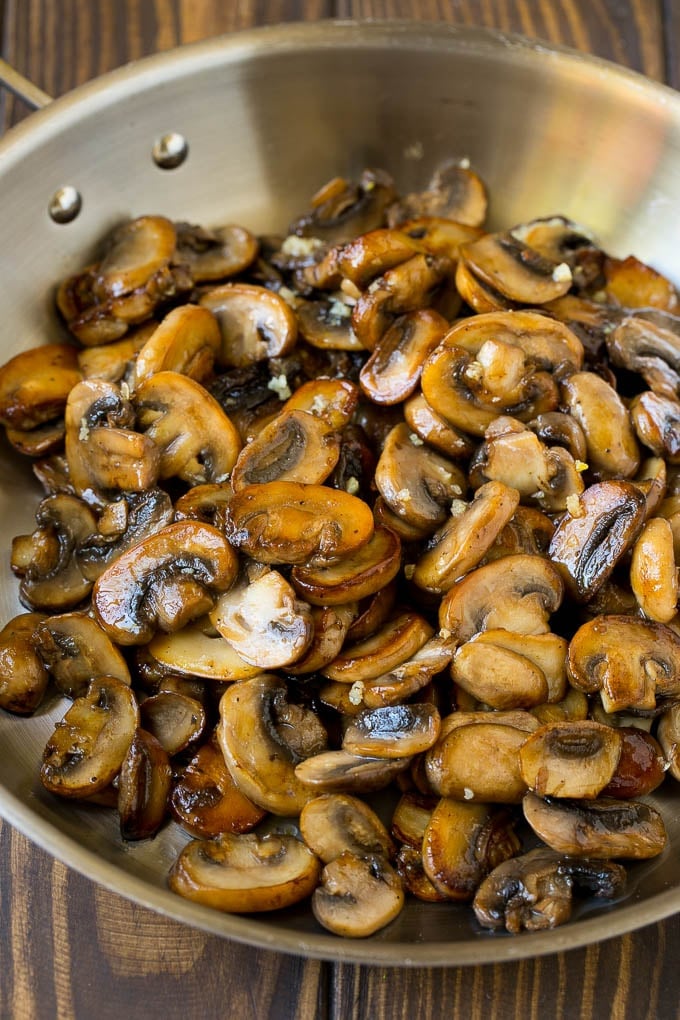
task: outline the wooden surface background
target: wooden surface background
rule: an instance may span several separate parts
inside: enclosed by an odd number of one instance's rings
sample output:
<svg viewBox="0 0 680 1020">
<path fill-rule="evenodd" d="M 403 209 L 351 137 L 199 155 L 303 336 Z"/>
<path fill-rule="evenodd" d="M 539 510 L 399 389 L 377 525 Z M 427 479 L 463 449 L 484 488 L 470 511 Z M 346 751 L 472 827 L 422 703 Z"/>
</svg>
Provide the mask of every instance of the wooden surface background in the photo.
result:
<svg viewBox="0 0 680 1020">
<path fill-rule="evenodd" d="M 466 968 L 404 970 L 319 963 L 239 946 L 163 919 L 104 890 L 56 862 L 5 823 L 0 823 L 0 1017 L 9 1020 L 95 1020 L 120 1020 L 120 1016 L 190 1020 L 235 1017 L 239 1019 L 400 1020 L 487 1020 L 491 1018 L 657 1020 L 680 1016 L 680 917 L 585 949 L 515 964 Z M 565 44 L 609 58 L 680 88 L 680 0 L 102 0 L 0 0 L 0 43 L 2 55 L 54 96 L 129 60 L 183 43 L 260 24 L 327 17 L 410 17 L 496 27 Z M 4 95 L 0 107 L 0 127 L 5 128 L 27 113 L 22 104 Z"/>
</svg>

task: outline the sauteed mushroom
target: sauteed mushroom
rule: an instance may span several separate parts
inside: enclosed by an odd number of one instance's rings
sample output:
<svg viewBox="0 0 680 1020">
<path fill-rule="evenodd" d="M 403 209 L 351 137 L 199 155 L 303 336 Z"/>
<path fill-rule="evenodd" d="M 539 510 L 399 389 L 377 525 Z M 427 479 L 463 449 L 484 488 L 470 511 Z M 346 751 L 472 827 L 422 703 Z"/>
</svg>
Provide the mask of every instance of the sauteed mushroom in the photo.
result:
<svg viewBox="0 0 680 1020">
<path fill-rule="evenodd" d="M 297 322 L 293 311 L 279 295 L 260 286 L 242 283 L 229 283 L 205 292 L 200 300 L 201 306 L 212 312 L 217 319 L 222 335 L 221 349 L 217 360 L 226 366 L 243 367 L 264 359 L 289 353 L 295 342 L 297 334 Z"/>
<path fill-rule="evenodd" d="M 49 344 L 20 353 L 8 361 L 0 368 L 0 424 L 19 430 L 31 430 L 61 416 L 64 411 L 69 392 L 81 379 L 76 348 L 68 344 Z"/>
<path fill-rule="evenodd" d="M 321 484 L 328 478 L 337 463 L 340 453 L 340 435 L 330 431 L 324 420 L 305 411 L 292 409 L 280 413 L 249 443 L 241 450 L 231 476 L 232 487 L 237 491 L 252 484 L 276 481 L 288 481 L 309 484 Z"/>
<path fill-rule="evenodd" d="M 600 376 L 590 372 L 578 372 L 571 375 L 562 385 L 563 402 L 580 425 L 586 438 L 587 460 L 590 468 L 602 478 L 612 477 L 623 478 L 633 477 L 639 466 L 640 453 L 627 410 L 620 397 Z"/>
<path fill-rule="evenodd" d="M 491 287 L 508 300 L 528 304 L 539 305 L 565 295 L 573 283 L 572 272 L 567 263 L 545 257 L 518 238 L 514 232 L 503 232 L 496 234 L 489 234 L 460 248 L 461 266 L 484 284 Z"/>
<path fill-rule="evenodd" d="M 311 211 L 290 224 L 289 233 L 304 237 L 318 238 L 329 244 L 338 244 L 352 240 L 355 236 L 374 229 L 383 225 L 387 208 L 397 198 L 392 178 L 382 170 L 365 169 L 356 184 L 339 177 L 333 178 L 322 187 L 311 200 Z"/>
<path fill-rule="evenodd" d="M 324 794 L 306 803 L 300 815 L 300 830 L 305 843 L 326 865 L 348 851 L 359 856 L 382 856 L 388 860 L 394 855 L 395 847 L 387 831 L 377 815 L 364 801 L 346 794 Z"/>
<path fill-rule="evenodd" d="M 97 676 L 113 676 L 130 687 L 131 681 L 129 669 L 122 654 L 95 620 L 83 613 L 69 613 L 47 617 L 35 628 L 34 645 L 61 692 L 72 698 L 79 697 L 84 694 L 91 680 Z"/>
<path fill-rule="evenodd" d="M 29 716 L 39 707 L 47 689 L 49 675 L 35 643 L 35 633 L 44 617 L 40 613 L 23 613 L 11 619 L 0 631 L 0 707 L 6 711 Z"/>
<path fill-rule="evenodd" d="M 360 856 L 346 851 L 324 867 L 319 885 L 312 895 L 312 908 L 314 915 L 321 925 L 334 933 L 348 937 L 367 937 L 386 925 L 399 915 L 404 905 L 404 892 L 398 875 L 383 856 Z"/>
<path fill-rule="evenodd" d="M 122 838 L 126 840 L 136 840 L 148 838 L 156 834 L 165 818 L 172 777 L 167 754 L 155 737 L 142 729 L 137 729 L 132 739 L 127 755 L 122 763 L 118 783 L 118 807 Z"/>
<path fill-rule="evenodd" d="M 403 219 L 415 216 L 441 216 L 459 223 L 476 227 L 480 226 L 485 220 L 488 202 L 485 185 L 479 176 L 464 161 L 448 160 L 436 170 L 427 189 L 417 193 L 405 196 L 390 211 L 390 222 L 402 223 Z"/>
<path fill-rule="evenodd" d="M 169 370 L 179 372 L 201 382 L 209 376 L 221 345 L 221 335 L 215 316 L 207 309 L 191 304 L 187 304 L 171 310 L 141 348 L 134 363 L 132 389 L 157 372 Z"/>
<path fill-rule="evenodd" d="M 622 751 L 622 737 L 618 730 L 589 720 L 575 722 L 558 722 L 545 725 L 529 736 L 522 745 L 519 752 L 521 774 L 529 788 L 539 795 L 563 798 L 595 798 L 611 781 L 618 766 Z"/>
<path fill-rule="evenodd" d="M 175 260 L 187 266 L 194 282 L 203 283 L 223 279 L 234 276 L 246 269 L 256 258 L 259 247 L 257 239 L 247 230 L 240 225 L 228 224 L 209 231 L 201 227 L 182 222 L 175 224 L 177 242 L 175 254 Z"/>
<path fill-rule="evenodd" d="M 394 705 L 362 710 L 347 726 L 343 739 L 343 749 L 355 754 L 378 757 L 401 758 L 426 751 L 434 744 L 439 734 L 441 722 L 439 713 L 433 705 L 424 703 L 415 705 Z"/>
</svg>

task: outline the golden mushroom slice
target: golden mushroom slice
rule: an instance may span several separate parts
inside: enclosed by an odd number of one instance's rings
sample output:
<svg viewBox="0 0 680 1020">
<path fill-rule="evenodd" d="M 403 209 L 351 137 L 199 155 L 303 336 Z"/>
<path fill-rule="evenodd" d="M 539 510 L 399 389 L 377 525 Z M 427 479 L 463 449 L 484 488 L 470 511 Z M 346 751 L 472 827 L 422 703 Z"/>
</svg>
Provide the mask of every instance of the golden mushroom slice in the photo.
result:
<svg viewBox="0 0 680 1020">
<path fill-rule="evenodd" d="M 49 675 L 35 642 L 35 633 L 44 618 L 41 613 L 22 613 L 10 620 L 0 631 L 0 709 L 22 715 L 30 715 L 39 707 L 47 689 Z"/>
<path fill-rule="evenodd" d="M 157 629 L 175 632 L 213 607 L 214 596 L 230 587 L 237 573 L 237 556 L 224 535 L 212 526 L 196 521 L 181 521 L 170 525 L 125 552 L 106 569 L 96 581 L 93 593 L 93 607 L 98 621 L 113 640 L 122 645 L 144 644 L 150 640 Z"/>
<path fill-rule="evenodd" d="M 395 533 L 383 526 L 377 526 L 370 540 L 358 550 L 349 554 L 334 564 L 319 568 L 296 566 L 291 572 L 291 580 L 295 590 L 311 604 L 319 606 L 338 606 L 376 594 L 395 578 L 401 566 L 401 541 Z"/>
<path fill-rule="evenodd" d="M 292 409 L 284 410 L 262 429 L 254 439 L 243 447 L 234 466 L 231 476 L 232 486 L 235 492 L 250 485 L 276 481 L 289 481 L 307 484 L 321 484 L 329 477 L 336 465 L 340 456 L 341 442 L 339 433 L 330 431 L 327 424 L 323 419 L 305 411 Z"/>
<path fill-rule="evenodd" d="M 140 706 L 140 717 L 142 725 L 159 743 L 166 753 L 171 757 L 197 744 L 203 735 L 207 724 L 207 713 L 201 701 L 194 697 L 176 690 L 162 690 L 157 693 L 144 699 Z"/>
<path fill-rule="evenodd" d="M 671 281 L 648 265 L 643 262 L 632 255 L 622 260 L 606 255 L 603 266 L 606 301 L 629 308 L 649 309 L 653 308 L 676 314 L 680 311 L 680 295 Z"/>
<path fill-rule="evenodd" d="M 413 443 L 413 434 L 405 422 L 395 426 L 388 434 L 375 470 L 375 484 L 390 510 L 409 524 L 421 528 L 433 530 L 445 521 L 452 502 L 464 495 L 466 487 L 465 476 L 458 466 L 435 451 L 419 442 Z"/>
<path fill-rule="evenodd" d="M 492 288 L 508 300 L 526 304 L 539 305 L 560 297 L 568 292 L 573 282 L 572 272 L 568 264 L 546 257 L 516 237 L 513 232 L 508 231 L 487 235 L 460 248 L 461 264 L 484 284 Z"/>
<path fill-rule="evenodd" d="M 477 173 L 470 168 L 466 160 L 454 160 L 446 160 L 434 173 L 426 189 L 403 197 L 390 210 L 390 222 L 400 224 L 401 229 L 406 229 L 402 219 L 415 216 L 439 216 L 463 225 L 478 227 L 482 225 L 486 216 L 488 200 L 485 185 Z"/>
<path fill-rule="evenodd" d="M 313 633 L 311 642 L 305 653 L 293 664 L 287 666 L 286 671 L 294 676 L 316 673 L 337 657 L 344 643 L 351 625 L 359 613 L 359 608 L 356 601 L 337 606 L 311 606 Z"/>
<path fill-rule="evenodd" d="M 36 629 L 35 636 L 36 648 L 60 691 L 71 698 L 83 695 L 90 681 L 96 676 L 113 676 L 130 687 L 131 681 L 129 668 L 122 654 L 95 620 L 90 616 L 81 612 L 47 616 Z"/>
<path fill-rule="evenodd" d="M 562 401 L 566 408 L 581 426 L 586 439 L 587 461 L 592 471 L 602 478 L 629 478 L 635 475 L 640 464 L 640 452 L 627 407 L 611 385 L 594 372 L 576 372 L 562 383 Z"/>
<path fill-rule="evenodd" d="M 245 661 L 226 640 L 204 621 L 198 620 L 171 634 L 156 633 L 146 647 L 154 662 L 164 669 L 181 675 L 226 682 L 237 681 L 252 678 L 260 672 L 260 668 Z"/>
<path fill-rule="evenodd" d="M 120 822 L 121 835 L 124 840 L 136 840 L 149 838 L 156 834 L 166 817 L 172 781 L 172 772 L 166 751 L 152 734 L 142 729 L 137 729 L 134 735 L 127 754 L 122 764 L 118 780 L 118 801 L 117 805 Z"/>
<path fill-rule="evenodd" d="M 107 254 L 97 267 L 93 289 L 99 300 L 119 297 L 143 287 L 154 275 L 169 264 L 174 254 L 176 242 L 176 232 L 172 223 L 163 216 L 141 216 L 124 224 L 112 234 Z"/>
<path fill-rule="evenodd" d="M 400 774 L 406 771 L 411 764 L 412 758 L 387 759 L 354 754 L 345 750 L 325 752 L 311 756 L 298 764 L 295 769 L 295 777 L 308 789 L 310 798 L 322 792 L 337 793 L 368 793 L 385 789 Z"/>
<path fill-rule="evenodd" d="M 433 254 L 449 256 L 454 262 L 458 260 L 461 245 L 479 239 L 485 233 L 480 227 L 468 225 L 462 222 L 436 215 L 421 215 L 401 223 L 399 229 L 408 237 L 420 244 L 421 248 Z"/>
<path fill-rule="evenodd" d="M 159 323 L 152 321 L 139 326 L 130 331 L 123 339 L 95 347 L 84 348 L 77 353 L 79 368 L 84 378 L 99 378 L 117 384 L 128 377 L 138 353 L 157 328 Z"/>
<path fill-rule="evenodd" d="M 213 365 L 221 346 L 221 334 L 215 317 L 208 309 L 192 304 L 177 307 L 169 312 L 147 340 L 137 355 L 132 372 L 132 389 L 155 373 L 168 370 L 178 372 L 201 382 L 211 374 Z"/>
<path fill-rule="evenodd" d="M 51 792 L 67 797 L 86 797 L 105 789 L 120 771 L 139 723 L 139 713 L 135 697 L 129 686 L 114 677 L 99 677 L 92 680 L 85 695 L 76 699 L 55 728 L 45 748 L 40 775 L 43 785 Z"/>
<path fill-rule="evenodd" d="M 425 874 L 441 895 L 450 900 L 470 901 L 485 876 L 501 863 L 519 852 L 521 843 L 514 830 L 514 821 L 509 811 L 497 810 L 487 805 L 461 802 L 443 796 L 433 811 L 424 832 L 422 844 L 422 860 Z"/>
<path fill-rule="evenodd" d="M 295 314 L 288 304 L 276 293 L 258 285 L 242 283 L 228 283 L 204 292 L 200 300 L 201 306 L 212 312 L 216 317 L 220 328 L 222 339 L 218 362 L 226 366 L 244 367 L 265 359 L 285 355 L 291 351 L 297 338 L 297 320 Z"/>
<path fill-rule="evenodd" d="M 675 400 L 680 394 L 680 358 L 678 344 L 680 333 L 680 317 L 650 309 L 626 316 L 607 335 L 607 351 L 615 366 L 640 374 L 649 388 L 657 394 Z"/>
<path fill-rule="evenodd" d="M 412 579 L 415 585 L 429 592 L 440 594 L 450 589 L 457 579 L 479 564 L 504 527 L 512 518 L 519 503 L 519 494 L 517 490 L 501 482 L 493 481 L 482 485 L 476 490 L 472 503 L 466 504 L 461 501 L 453 503 L 449 520 L 432 536 L 416 563 Z"/>
<path fill-rule="evenodd" d="M 492 628 L 503 628 L 517 633 L 540 634 L 548 631 L 548 617 L 558 609 L 562 601 L 563 585 L 559 572 L 546 558 L 524 554 L 517 554 L 502 557 L 476 569 L 457 582 L 445 595 L 440 605 L 439 620 L 441 626 L 452 633 L 459 642 L 468 641 L 475 633 Z"/>
<path fill-rule="evenodd" d="M 378 815 L 362 800 L 347 794 L 323 794 L 308 802 L 301 812 L 299 823 L 301 835 L 307 845 L 326 865 L 347 851 L 359 856 L 374 855 L 390 859 L 395 853 L 394 844 Z"/>
<path fill-rule="evenodd" d="M 359 397 L 359 388 L 349 379 L 320 377 L 302 383 L 286 401 L 281 410 L 285 411 L 305 411 L 325 421 L 328 428 L 335 430 L 341 429 L 351 422 Z"/>
<path fill-rule="evenodd" d="M 542 725 L 554 722 L 587 719 L 589 711 L 589 702 L 587 696 L 582 692 L 569 685 L 566 693 L 562 699 L 553 703 L 547 702 L 530 710 Z"/>
<path fill-rule="evenodd" d="M 622 799 L 643 797 L 652 792 L 663 782 L 668 764 L 664 751 L 659 741 L 645 730 L 634 725 L 618 727 L 618 731 L 621 737 L 621 753 L 614 775 L 602 792 L 602 796 Z M 659 723 L 658 736 L 661 728 Z"/>
<path fill-rule="evenodd" d="M 338 297 L 332 296 L 327 298 L 308 300 L 300 298 L 296 302 L 295 306 L 299 335 L 311 346 L 323 351 L 363 351 L 365 348 L 354 332 L 351 322 L 352 306 Z"/>
<path fill-rule="evenodd" d="M 258 254 L 259 244 L 253 234 L 242 226 L 229 224 L 210 230 L 183 222 L 175 223 L 177 242 L 175 260 L 187 266 L 194 283 L 206 283 L 231 277 L 240 273 L 253 263 Z"/>
<path fill-rule="evenodd" d="M 663 395 L 648 391 L 638 395 L 631 401 L 629 409 L 631 421 L 639 440 L 659 457 L 663 457 L 669 464 L 680 464 L 680 402 Z"/>
<path fill-rule="evenodd" d="M 588 857 L 596 860 L 623 859 L 646 859 L 658 856 L 664 849 L 668 839 L 663 817 L 655 808 L 642 802 L 609 798 L 601 798 L 594 800 L 563 800 L 540 797 L 530 791 L 524 796 L 523 807 L 526 820 L 537 835 L 550 847 L 558 852 L 578 857 Z"/>
<path fill-rule="evenodd" d="M 628 710 L 653 710 L 656 706 L 658 697 L 673 697 L 680 693 L 680 638 L 674 630 L 664 624 L 624 615 L 600 615 L 582 625 L 576 632 L 569 643 L 567 666 L 570 683 L 577 689 L 589 694 L 599 693 L 606 713 Z"/>
<path fill-rule="evenodd" d="M 292 223 L 289 228 L 289 234 L 304 238 L 315 238 L 330 244 L 338 244 L 350 241 L 358 235 L 384 225 L 386 211 L 396 197 L 393 179 L 384 170 L 368 168 L 361 173 L 358 181 L 353 182 L 341 177 L 333 177 L 311 198 L 311 209 Z"/>
<path fill-rule="evenodd" d="M 423 250 L 422 244 L 402 231 L 392 228 L 377 228 L 377 229 L 363 233 L 344 244 L 336 250 L 335 265 L 340 274 L 362 291 L 377 277 Z"/>
<path fill-rule="evenodd" d="M 346 851 L 324 867 L 319 885 L 312 895 L 312 908 L 314 915 L 321 925 L 333 933 L 347 937 L 367 937 L 384 927 L 398 916 L 403 907 L 405 898 L 400 878 L 383 856 L 363 856 Z"/>
<path fill-rule="evenodd" d="M 365 394 L 375 403 L 388 406 L 402 402 L 414 392 L 419 383 L 423 365 L 429 354 L 433 351 L 449 328 L 448 320 L 432 309 L 421 309 L 398 317 L 378 341 L 360 373 L 360 384 Z"/>
<path fill-rule="evenodd" d="M 219 597 L 209 617 L 215 627 L 244 660 L 264 670 L 285 667 L 298 661 L 308 648 L 313 638 L 313 620 L 308 604 L 296 598 L 295 591 L 280 572 L 268 569 L 250 578 L 246 570 L 240 581 Z"/>
<path fill-rule="evenodd" d="M 399 842 L 421 850 L 424 836 L 433 812 L 439 802 L 439 798 L 433 795 L 427 795 L 417 792 L 409 791 L 401 796 L 394 810 L 391 822 L 391 833 Z"/>
<path fill-rule="evenodd" d="M 356 681 L 351 688 L 352 700 L 364 708 L 376 708 L 396 704 L 410 697 L 428 685 L 437 674 L 441 673 L 450 663 L 455 644 L 450 635 L 439 633 L 428 639 L 409 659 L 377 677 Z"/>
<path fill-rule="evenodd" d="M 597 797 L 611 781 L 617 769 L 622 751 L 622 737 L 617 729 L 589 720 L 573 722 L 555 722 L 543 726 L 525 740 L 519 751 L 521 773 L 529 788 L 541 796 L 588 799 Z"/>
<path fill-rule="evenodd" d="M 0 366 L 0 424 L 18 430 L 31 430 L 62 415 L 64 411 L 69 392 L 82 379 L 76 348 L 69 344 L 48 344 L 19 353 Z"/>
<path fill-rule="evenodd" d="M 670 523 L 662 517 L 653 517 L 645 523 L 643 529 L 633 547 L 630 568 L 630 583 L 638 604 L 645 617 L 663 623 L 669 623 L 677 613 L 678 599 L 678 573 L 674 551 L 673 529 Z"/>
<path fill-rule="evenodd" d="M 476 444 L 470 437 L 455 429 L 440 416 L 428 403 L 422 392 L 418 392 L 404 403 L 403 408 L 404 418 L 417 437 L 444 455 L 454 458 L 458 457 L 467 458 L 471 456 L 476 448 Z"/>
<path fill-rule="evenodd" d="M 220 701 L 220 720 L 217 731 L 217 738 L 230 773 L 240 791 L 257 805 L 277 815 L 296 816 L 314 795 L 313 791 L 298 778 L 295 768 L 301 757 L 290 743 L 296 739 L 295 728 L 286 723 L 285 719 L 288 708 L 287 687 L 284 681 L 270 674 L 262 674 L 254 678 L 232 685 L 225 692 Z M 275 725 L 278 719 L 284 720 L 282 726 Z"/>
<path fill-rule="evenodd" d="M 535 666 L 543 676 L 547 687 L 546 702 L 551 703 L 562 701 L 567 692 L 566 660 L 568 645 L 567 639 L 552 632 L 532 635 L 521 634 L 502 628 L 490 628 L 476 635 L 459 650 L 472 646 L 485 647 L 489 650 L 489 662 L 496 648 L 510 652 L 527 660 Z M 496 708 L 508 708 L 513 706 L 497 705 Z"/>
<path fill-rule="evenodd" d="M 189 377 L 173 371 L 161 371 L 150 376 L 139 385 L 134 396 L 139 425 L 145 436 L 160 452 L 160 478 L 179 477 L 190 485 L 225 482 L 234 466 L 241 448 L 241 441 L 237 430 L 219 404 L 200 384 Z"/>
<path fill-rule="evenodd" d="M 330 679 L 353 683 L 372 679 L 403 664 L 409 659 L 432 637 L 434 630 L 424 617 L 412 610 L 405 610 L 388 621 L 378 632 L 363 640 L 344 649 L 336 659 L 322 670 L 322 674 Z"/>
<path fill-rule="evenodd" d="M 438 738 L 441 722 L 440 714 L 434 705 L 428 703 L 393 705 L 363 710 L 349 722 L 344 734 L 342 748 L 354 754 L 392 759 L 415 755 L 429 749 Z"/>
<path fill-rule="evenodd" d="M 319 881 L 320 867 L 318 859 L 301 841 L 291 835 L 271 833 L 266 835 L 221 833 L 212 840 L 193 840 L 182 850 L 169 875 L 170 888 L 183 897 L 225 912 L 248 913 L 275 910 L 293 905 L 311 894 Z"/>
<path fill-rule="evenodd" d="M 62 451 L 65 434 L 65 427 L 63 419 L 59 419 L 28 430 L 5 428 L 6 439 L 15 450 L 22 455 L 34 458 L 39 457 L 45 457 Z"/>
<path fill-rule="evenodd" d="M 93 581 L 118 557 L 130 548 L 173 522 L 174 518 L 172 503 L 168 494 L 159 487 L 139 492 L 128 492 L 114 502 L 106 505 L 100 514 L 97 522 L 98 532 L 80 543 L 77 552 L 77 563 L 84 577 Z"/>
<path fill-rule="evenodd" d="M 542 670 L 526 656 L 517 651 L 480 640 L 487 632 L 474 637 L 460 646 L 453 657 L 451 675 L 455 684 L 477 701 L 496 709 L 504 710 L 520 708 L 529 708 L 545 703 L 548 699 L 549 692 L 547 680 Z"/>
<path fill-rule="evenodd" d="M 375 530 L 370 508 L 361 500 L 345 492 L 324 486 L 282 481 L 247 486 L 234 494 L 227 509 L 227 534 L 232 544 L 259 562 L 274 564 L 305 564 L 320 566 L 354 551 L 367 543 Z"/>
</svg>

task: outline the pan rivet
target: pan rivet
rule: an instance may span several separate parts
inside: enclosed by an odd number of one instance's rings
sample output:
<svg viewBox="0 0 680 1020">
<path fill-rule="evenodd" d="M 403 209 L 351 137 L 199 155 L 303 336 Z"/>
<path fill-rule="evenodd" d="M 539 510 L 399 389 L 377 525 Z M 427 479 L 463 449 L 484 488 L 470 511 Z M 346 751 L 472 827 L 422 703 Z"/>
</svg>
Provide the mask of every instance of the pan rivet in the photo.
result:
<svg viewBox="0 0 680 1020">
<path fill-rule="evenodd" d="M 187 157 L 189 149 L 186 139 L 180 134 L 176 132 L 170 132 L 157 139 L 152 150 L 152 157 L 157 166 L 162 169 L 173 169 L 179 167 Z"/>
<path fill-rule="evenodd" d="M 48 212 L 53 221 L 60 224 L 65 224 L 74 220 L 80 212 L 82 205 L 82 197 L 76 188 L 70 185 L 67 185 L 57 190 L 53 195 L 48 205 Z"/>
</svg>

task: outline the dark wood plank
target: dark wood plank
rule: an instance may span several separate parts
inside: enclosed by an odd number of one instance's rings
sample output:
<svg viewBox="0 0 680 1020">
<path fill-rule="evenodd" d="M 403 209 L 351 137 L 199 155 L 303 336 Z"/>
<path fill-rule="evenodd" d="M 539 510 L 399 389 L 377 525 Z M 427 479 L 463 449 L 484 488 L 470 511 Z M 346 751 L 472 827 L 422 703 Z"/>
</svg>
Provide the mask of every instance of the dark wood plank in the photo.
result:
<svg viewBox="0 0 680 1020">
<path fill-rule="evenodd" d="M 666 82 L 676 89 L 680 89 L 680 0 L 662 0 L 662 13 L 665 42 Z"/>
</svg>

